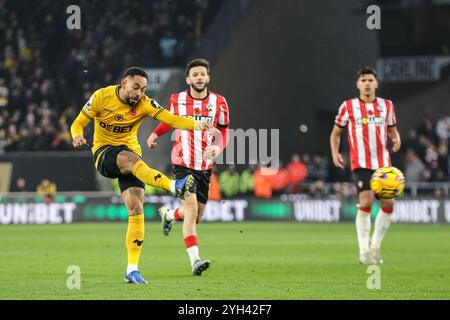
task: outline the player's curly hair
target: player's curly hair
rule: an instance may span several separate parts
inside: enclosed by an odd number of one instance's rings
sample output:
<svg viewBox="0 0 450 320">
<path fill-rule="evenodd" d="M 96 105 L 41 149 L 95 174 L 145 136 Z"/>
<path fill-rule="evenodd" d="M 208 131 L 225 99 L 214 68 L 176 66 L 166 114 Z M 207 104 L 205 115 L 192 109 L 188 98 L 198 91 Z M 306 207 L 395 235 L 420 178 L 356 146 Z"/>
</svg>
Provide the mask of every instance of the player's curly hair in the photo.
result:
<svg viewBox="0 0 450 320">
<path fill-rule="evenodd" d="M 207 70 L 208 76 L 210 72 L 210 66 L 209 62 L 205 59 L 201 59 L 201 58 L 199 59 L 194 59 L 187 63 L 186 70 L 186 77 L 190 76 L 189 75 L 190 69 L 191 69 L 195 67 L 202 66 L 206 68 Z"/>
</svg>

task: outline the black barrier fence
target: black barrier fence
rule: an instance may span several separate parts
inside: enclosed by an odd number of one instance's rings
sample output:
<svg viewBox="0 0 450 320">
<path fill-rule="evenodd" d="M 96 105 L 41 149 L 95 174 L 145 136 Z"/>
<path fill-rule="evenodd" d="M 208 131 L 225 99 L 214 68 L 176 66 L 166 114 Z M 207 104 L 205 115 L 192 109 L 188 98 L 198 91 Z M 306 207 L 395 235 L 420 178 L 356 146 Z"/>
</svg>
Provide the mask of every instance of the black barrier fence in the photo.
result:
<svg viewBox="0 0 450 320">
<path fill-rule="evenodd" d="M 11 171 L 9 185 L 9 190 L 14 191 L 17 179 L 21 178 L 25 178 L 27 191 L 36 191 L 36 187 L 41 183 L 43 179 L 48 179 L 56 184 L 58 191 L 93 191 L 97 190 L 95 171 L 92 154 L 89 150 L 82 152 L 14 152 L 5 154 L 0 156 L 0 163 L 11 164 Z"/>
<path fill-rule="evenodd" d="M 357 209 L 354 199 L 340 200 L 333 198 L 312 199 L 307 197 L 299 198 L 286 196 L 275 199 L 241 198 L 227 199 L 220 201 L 209 201 L 206 207 L 203 222 L 214 222 L 276 221 L 295 222 L 317 222 L 332 223 L 354 221 Z M 100 222 L 127 221 L 128 214 L 121 198 L 117 196 L 88 196 L 80 194 L 66 197 L 58 196 L 51 202 L 39 197 L 4 196 L 0 197 L 0 224 L 4 225 L 15 224 L 56 224 L 86 222 Z M 393 223 L 450 223 L 450 199 L 416 198 L 405 198 L 396 201 L 393 217 Z M 157 211 L 160 206 L 176 207 L 180 205 L 180 201 L 169 196 L 150 196 L 145 198 L 144 212 L 147 221 L 159 221 Z M 372 217 L 375 217 L 379 210 L 379 202 L 372 207 Z"/>
</svg>

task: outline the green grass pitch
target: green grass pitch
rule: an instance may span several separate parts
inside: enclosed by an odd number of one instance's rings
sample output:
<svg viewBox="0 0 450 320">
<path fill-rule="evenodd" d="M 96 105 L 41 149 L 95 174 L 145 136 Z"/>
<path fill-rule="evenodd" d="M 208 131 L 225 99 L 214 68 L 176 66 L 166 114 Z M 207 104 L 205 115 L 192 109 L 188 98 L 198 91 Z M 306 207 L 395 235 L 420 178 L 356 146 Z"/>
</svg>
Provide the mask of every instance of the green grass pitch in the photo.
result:
<svg viewBox="0 0 450 320">
<path fill-rule="evenodd" d="M 200 257 L 212 260 L 211 268 L 200 277 L 190 275 L 190 268 L 182 239 L 180 224 L 175 225 L 170 237 L 164 237 L 157 223 L 146 223 L 146 236 L 140 263 L 140 268 L 150 285 L 140 286 L 123 283 L 123 275 L 126 264 L 126 254 L 124 243 L 126 224 L 122 223 L 99 224 L 87 223 L 66 225 L 0 226 L 0 299 L 205 299 L 450 299 L 450 225 L 392 225 L 383 244 L 383 257 L 386 263 L 381 266 L 381 289 L 367 289 L 368 276 L 367 267 L 358 263 L 355 228 L 353 224 L 314 224 L 267 222 L 247 222 L 243 223 L 212 223 L 199 225 Z M 81 270 L 81 290 L 70 290 L 66 288 L 67 270 L 68 265 L 78 265 Z"/>
</svg>

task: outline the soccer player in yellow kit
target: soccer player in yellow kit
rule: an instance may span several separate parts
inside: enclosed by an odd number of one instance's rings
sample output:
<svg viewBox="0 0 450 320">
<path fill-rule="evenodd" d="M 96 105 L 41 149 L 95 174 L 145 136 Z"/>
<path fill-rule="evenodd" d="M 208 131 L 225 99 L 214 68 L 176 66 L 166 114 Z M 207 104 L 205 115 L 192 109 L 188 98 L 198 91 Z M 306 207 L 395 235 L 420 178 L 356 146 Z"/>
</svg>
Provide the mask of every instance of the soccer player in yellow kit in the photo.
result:
<svg viewBox="0 0 450 320">
<path fill-rule="evenodd" d="M 93 94 L 71 126 L 71 131 L 74 148 L 80 148 L 87 144 L 83 134 L 84 128 L 93 120 L 95 121 L 94 134 L 94 140 L 92 149 L 96 169 L 104 176 L 110 178 L 118 178 L 123 200 L 129 214 L 126 244 L 128 255 L 128 265 L 124 280 L 130 283 L 147 284 L 138 269 L 138 263 L 144 239 L 144 219 L 143 208 L 145 183 L 171 192 L 181 199 L 187 197 L 194 183 L 194 179 L 191 175 L 179 180 L 171 180 L 160 172 L 149 167 L 141 158 L 142 154 L 137 135 L 138 129 L 145 118 L 149 117 L 167 124 L 175 128 L 189 130 L 204 130 L 209 128 L 209 124 L 201 123 L 189 118 L 174 115 L 160 105 L 154 100 L 145 95 L 148 79 L 146 72 L 142 68 L 132 67 L 125 70 L 119 85 L 114 85 L 99 89 Z"/>
</svg>

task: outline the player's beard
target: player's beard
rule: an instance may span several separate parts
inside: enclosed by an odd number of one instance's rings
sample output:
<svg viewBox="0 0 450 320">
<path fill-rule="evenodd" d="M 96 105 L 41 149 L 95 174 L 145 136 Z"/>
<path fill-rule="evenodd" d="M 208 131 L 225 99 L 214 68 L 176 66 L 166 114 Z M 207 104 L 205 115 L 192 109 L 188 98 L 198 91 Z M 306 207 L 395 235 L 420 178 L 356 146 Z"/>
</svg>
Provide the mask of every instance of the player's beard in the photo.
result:
<svg viewBox="0 0 450 320">
<path fill-rule="evenodd" d="M 140 99 L 136 100 L 132 100 L 130 99 L 132 98 L 129 97 L 125 98 L 126 105 L 127 104 L 132 107 L 134 107 L 139 103 Z"/>
<path fill-rule="evenodd" d="M 198 87 L 194 84 L 190 84 L 190 87 L 198 93 L 201 93 L 205 91 L 206 89 L 207 91 L 207 84 L 204 85 L 203 88 L 200 88 Z"/>
</svg>

